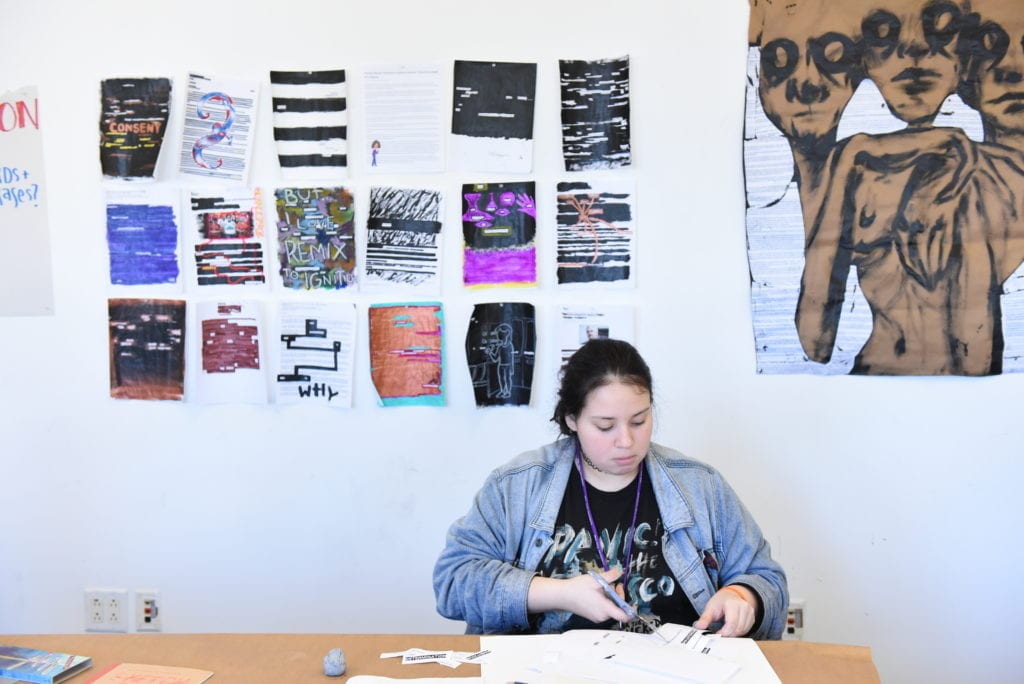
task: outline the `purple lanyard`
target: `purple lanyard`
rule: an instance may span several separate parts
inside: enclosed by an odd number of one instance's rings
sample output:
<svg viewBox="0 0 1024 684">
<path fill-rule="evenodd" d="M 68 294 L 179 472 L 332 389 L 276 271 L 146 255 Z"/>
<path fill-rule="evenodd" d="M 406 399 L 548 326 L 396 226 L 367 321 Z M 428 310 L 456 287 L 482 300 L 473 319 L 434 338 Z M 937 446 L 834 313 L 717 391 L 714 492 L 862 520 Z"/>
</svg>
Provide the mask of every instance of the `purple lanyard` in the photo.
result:
<svg viewBox="0 0 1024 684">
<path fill-rule="evenodd" d="M 594 519 L 589 502 L 589 498 L 583 469 L 581 449 L 577 440 L 576 449 L 576 465 L 580 476 L 586 510 L 591 531 L 602 568 L 606 571 L 610 569 Z M 638 513 L 640 495 L 643 478 L 643 462 L 641 461 L 638 478 L 632 521 L 628 533 L 624 566 L 623 585 L 628 587 L 628 580 L 630 572 L 631 555 L 633 539 Z"/>
</svg>

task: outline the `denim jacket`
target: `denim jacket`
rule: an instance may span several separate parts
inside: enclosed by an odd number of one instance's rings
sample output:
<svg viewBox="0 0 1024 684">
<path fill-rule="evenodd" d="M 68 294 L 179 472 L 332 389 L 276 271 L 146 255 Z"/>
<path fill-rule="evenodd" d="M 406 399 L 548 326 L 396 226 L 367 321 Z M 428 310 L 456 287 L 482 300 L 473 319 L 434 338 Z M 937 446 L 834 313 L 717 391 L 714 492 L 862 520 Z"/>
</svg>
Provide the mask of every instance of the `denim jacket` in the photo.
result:
<svg viewBox="0 0 1024 684">
<path fill-rule="evenodd" d="M 525 453 L 493 471 L 476 496 L 469 512 L 450 526 L 444 548 L 434 568 L 433 583 L 439 613 L 447 618 L 467 621 L 467 633 L 516 633 L 531 629 L 527 609 L 528 587 L 540 562 L 553 543 L 553 531 L 573 462 L 573 440 L 561 439 L 539 449 Z M 726 584 L 741 583 L 754 590 L 762 601 L 763 617 L 751 638 L 778 639 L 783 631 L 789 596 L 784 571 L 770 556 L 770 549 L 757 525 L 734 492 L 715 469 L 652 442 L 646 461 L 664 527 L 664 558 L 699 615 L 712 595 Z"/>
</svg>

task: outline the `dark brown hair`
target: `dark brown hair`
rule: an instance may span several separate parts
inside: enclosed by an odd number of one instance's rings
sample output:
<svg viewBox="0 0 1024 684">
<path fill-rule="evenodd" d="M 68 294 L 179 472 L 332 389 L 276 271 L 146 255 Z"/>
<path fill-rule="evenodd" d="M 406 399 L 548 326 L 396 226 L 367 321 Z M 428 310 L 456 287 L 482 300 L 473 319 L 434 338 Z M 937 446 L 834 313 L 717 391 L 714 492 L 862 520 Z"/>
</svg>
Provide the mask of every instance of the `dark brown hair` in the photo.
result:
<svg viewBox="0 0 1024 684">
<path fill-rule="evenodd" d="M 637 350 L 627 342 L 611 339 L 591 339 L 574 353 L 562 371 L 557 403 L 551 420 L 558 424 L 561 433 L 568 436 L 574 434 L 567 424 L 567 417 L 576 418 L 583 409 L 590 392 L 615 380 L 646 390 L 653 400 L 653 383 L 650 369 Z"/>
</svg>

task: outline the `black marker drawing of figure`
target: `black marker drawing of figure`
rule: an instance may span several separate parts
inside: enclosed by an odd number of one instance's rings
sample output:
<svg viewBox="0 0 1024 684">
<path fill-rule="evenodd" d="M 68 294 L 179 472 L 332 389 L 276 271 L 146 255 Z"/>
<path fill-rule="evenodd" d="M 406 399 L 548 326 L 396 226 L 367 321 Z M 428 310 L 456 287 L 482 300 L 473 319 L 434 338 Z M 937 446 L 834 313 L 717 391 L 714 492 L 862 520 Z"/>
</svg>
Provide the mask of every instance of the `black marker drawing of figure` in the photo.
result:
<svg viewBox="0 0 1024 684">
<path fill-rule="evenodd" d="M 512 397 L 512 382 L 514 347 L 512 343 L 512 326 L 502 323 L 491 331 L 491 338 L 484 349 L 493 370 L 493 374 L 497 379 L 497 390 L 490 395 L 504 400 Z"/>
<path fill-rule="evenodd" d="M 533 370 L 536 350 L 535 311 L 532 304 L 516 302 L 476 303 L 466 332 L 465 351 L 477 406 L 528 406 L 531 398 Z"/>
<path fill-rule="evenodd" d="M 894 114 L 908 124 L 903 131 L 877 136 L 855 135 L 830 162 L 828 186 L 809 235 L 796 322 L 803 348 L 810 359 L 826 363 L 831 355 L 843 299 L 843 288 L 850 265 L 856 266 L 859 282 L 872 311 L 872 333 L 858 355 L 852 372 L 867 374 L 940 374 L 983 375 L 1001 372 L 1003 347 L 1000 306 L 1001 283 L 1021 262 L 1015 251 L 1013 190 L 1024 181 L 1017 159 L 1007 151 L 972 142 L 960 129 L 932 126 L 943 101 L 961 87 L 965 51 L 972 43 L 972 18 L 965 4 L 943 0 L 911 1 L 881 0 L 871 3 L 862 23 L 864 67 Z"/>
</svg>

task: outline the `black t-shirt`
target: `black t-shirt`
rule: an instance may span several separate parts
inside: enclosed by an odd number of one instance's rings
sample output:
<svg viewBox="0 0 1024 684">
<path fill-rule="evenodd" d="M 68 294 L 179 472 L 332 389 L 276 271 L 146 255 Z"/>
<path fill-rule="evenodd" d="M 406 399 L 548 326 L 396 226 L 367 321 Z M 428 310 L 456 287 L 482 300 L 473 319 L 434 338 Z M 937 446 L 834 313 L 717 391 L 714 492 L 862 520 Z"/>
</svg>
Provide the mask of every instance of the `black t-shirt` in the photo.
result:
<svg viewBox="0 0 1024 684">
<path fill-rule="evenodd" d="M 638 606 L 638 612 L 659 624 L 666 622 L 689 625 L 699 617 L 663 557 L 664 529 L 648 473 L 644 472 L 630 558 L 630 575 L 626 589 L 626 602 Z M 542 559 L 537 570 L 544 577 L 571 578 L 592 570 L 600 572 L 602 567 L 593 539 L 585 505 L 579 472 L 574 464 L 555 524 L 553 545 Z M 587 484 L 590 506 L 609 568 L 622 568 L 628 542 L 628 531 L 633 518 L 637 484 L 635 480 L 618 492 L 603 492 Z M 565 611 L 552 611 L 541 616 L 536 628 L 541 632 L 563 631 L 569 629 L 607 627 L 610 623 L 599 625 Z M 627 629 L 647 631 L 641 622 L 635 620 Z"/>
</svg>

